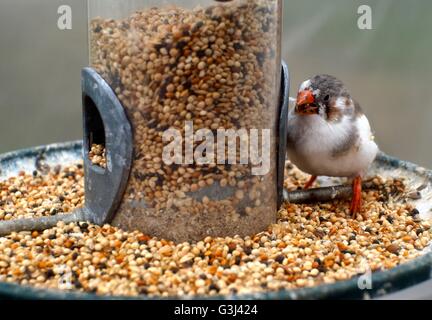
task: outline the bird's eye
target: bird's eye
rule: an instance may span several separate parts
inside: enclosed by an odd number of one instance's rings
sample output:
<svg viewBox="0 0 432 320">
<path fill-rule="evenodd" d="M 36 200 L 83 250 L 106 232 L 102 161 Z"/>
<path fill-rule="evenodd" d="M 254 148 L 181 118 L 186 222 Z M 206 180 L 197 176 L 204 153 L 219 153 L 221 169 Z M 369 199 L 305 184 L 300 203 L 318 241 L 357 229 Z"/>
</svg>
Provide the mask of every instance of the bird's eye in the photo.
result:
<svg viewBox="0 0 432 320">
<path fill-rule="evenodd" d="M 324 97 L 324 101 L 328 101 L 330 97 L 331 96 L 327 95 Z"/>
</svg>

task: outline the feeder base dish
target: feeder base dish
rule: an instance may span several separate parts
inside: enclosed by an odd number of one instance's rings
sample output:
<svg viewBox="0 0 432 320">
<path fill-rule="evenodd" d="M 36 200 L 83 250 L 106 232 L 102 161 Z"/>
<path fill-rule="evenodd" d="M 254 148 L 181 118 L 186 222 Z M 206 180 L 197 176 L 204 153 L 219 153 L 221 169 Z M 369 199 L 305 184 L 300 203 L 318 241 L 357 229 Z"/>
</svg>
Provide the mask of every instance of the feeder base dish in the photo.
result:
<svg viewBox="0 0 432 320">
<path fill-rule="evenodd" d="M 214 239 L 209 238 L 197 243 L 175 244 L 171 242 L 152 238 L 137 232 L 126 232 L 109 226 L 99 227 L 84 222 L 68 225 L 63 224 L 41 233 L 24 232 L 0 238 L 0 280 L 9 282 L 0 284 L 0 293 L 25 297 L 31 294 L 35 297 L 84 298 L 123 296 L 135 296 L 141 298 L 171 296 L 183 297 L 187 295 L 226 298 L 306 298 L 375 296 L 378 292 L 389 292 L 428 279 L 430 275 L 431 256 L 427 252 L 427 242 L 423 251 L 410 250 L 412 243 L 403 235 L 397 239 L 389 238 L 390 233 L 376 233 L 376 223 L 388 228 L 402 227 L 408 233 L 422 228 L 419 239 L 430 236 L 430 224 L 408 214 L 417 215 L 413 207 L 418 209 L 421 216 L 427 211 L 430 184 L 425 185 L 425 181 L 429 176 L 429 171 L 389 157 L 381 155 L 371 169 L 384 175 L 396 171 L 405 177 L 405 190 L 397 180 L 383 189 L 379 195 L 384 197 L 411 196 L 409 190 L 420 186 L 422 199 L 414 200 L 409 212 L 405 204 L 391 204 L 391 199 L 382 199 L 377 202 L 388 207 L 387 216 L 371 213 L 374 224 L 353 220 L 344 214 L 343 208 L 349 209 L 347 201 L 338 203 L 335 214 L 328 209 L 329 203 L 302 205 L 286 204 L 280 214 L 280 221 L 269 230 L 251 238 Z M 1 179 L 16 175 L 23 166 L 31 176 L 37 154 L 43 151 L 46 158 L 45 163 L 53 168 L 61 162 L 64 167 L 80 161 L 81 150 L 78 144 L 39 148 L 1 156 L 0 161 L 3 170 Z M 360 290 L 353 269 L 361 273 L 362 262 L 354 259 L 354 265 L 346 265 L 341 269 L 342 257 L 348 261 L 355 256 L 355 252 L 366 248 L 373 254 L 377 248 L 388 257 L 386 266 L 392 269 L 371 273 L 373 290 Z M 34 275 L 19 276 L 20 262 L 12 257 L 30 257 L 26 251 L 32 251 L 33 258 L 42 253 L 43 259 L 30 261 Z M 317 250 L 308 250 L 309 238 L 329 247 L 327 255 L 321 259 L 323 266 L 312 258 Z M 287 187 L 293 187 L 307 177 L 289 167 L 289 178 L 286 182 Z M 167 289 L 159 293 L 151 282 L 156 279 L 180 286 L 175 292 Z M 357 229 L 355 243 L 345 243 L 346 237 L 342 232 L 343 227 L 350 232 L 351 228 Z M 251 272 L 263 277 L 258 288 L 245 280 Z M 340 269 L 340 281 L 328 279 L 331 283 L 325 284 L 324 276 L 332 277 L 332 268 Z M 51 252 L 38 252 L 37 243 L 45 244 L 44 240 L 52 243 Z M 300 275 L 307 271 L 310 277 L 289 278 L 287 272 L 293 272 L 292 276 L 299 275 L 296 268 L 300 268 Z M 297 256 L 303 263 L 295 265 L 285 259 L 290 259 L 290 255 Z M 64 270 L 52 264 L 51 256 L 63 262 Z M 193 291 L 181 290 L 181 285 L 192 282 Z M 11 246 L 20 255 L 5 256 Z M 71 282 L 65 281 L 67 287 L 61 287 L 59 279 L 67 279 L 70 275 Z M 369 264 L 373 271 L 377 265 L 370 259 Z M 312 232 L 307 229 L 314 224 L 318 226 Z M 97 290 L 98 296 L 85 291 Z M 159 270 L 158 266 L 165 265 L 166 269 Z M 383 243 L 372 243 L 380 238 Z M 361 241 L 367 241 L 369 236 L 371 245 Z M 405 262 L 398 267 L 396 261 Z M 400 211 L 392 211 L 395 205 Z M 17 280 L 21 285 L 10 283 Z M 409 226 L 416 229 L 408 232 Z M 235 259 L 240 252 L 240 261 Z M 280 285 L 284 290 L 276 291 Z M 17 268 L 15 274 L 10 268 Z M 322 211 L 320 215 L 313 211 Z M 386 236 L 391 243 L 386 243 Z M 68 290 L 59 291 L 53 288 Z M 27 246 L 20 245 L 27 242 Z"/>
</svg>

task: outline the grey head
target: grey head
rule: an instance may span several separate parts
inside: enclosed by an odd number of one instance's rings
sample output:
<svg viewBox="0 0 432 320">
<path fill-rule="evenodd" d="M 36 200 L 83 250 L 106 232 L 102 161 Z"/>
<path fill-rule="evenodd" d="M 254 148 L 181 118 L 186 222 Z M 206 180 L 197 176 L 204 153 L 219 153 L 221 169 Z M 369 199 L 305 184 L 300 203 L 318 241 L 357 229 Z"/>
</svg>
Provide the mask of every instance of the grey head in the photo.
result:
<svg viewBox="0 0 432 320">
<path fill-rule="evenodd" d="M 344 83 L 335 77 L 327 74 L 313 75 L 313 77 L 303 82 L 300 86 L 297 98 L 295 112 L 299 115 L 303 116 L 316 115 L 323 117 L 326 121 L 336 122 L 340 121 L 344 115 L 354 118 L 359 115 L 362 114 L 360 106 L 354 101 Z"/>
</svg>

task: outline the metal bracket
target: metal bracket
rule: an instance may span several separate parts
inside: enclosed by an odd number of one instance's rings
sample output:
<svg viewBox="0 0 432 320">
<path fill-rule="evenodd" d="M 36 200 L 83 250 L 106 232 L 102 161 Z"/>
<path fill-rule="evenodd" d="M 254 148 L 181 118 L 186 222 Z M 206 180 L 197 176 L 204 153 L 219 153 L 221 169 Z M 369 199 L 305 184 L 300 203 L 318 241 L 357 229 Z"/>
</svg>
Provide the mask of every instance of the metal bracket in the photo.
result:
<svg viewBox="0 0 432 320">
<path fill-rule="evenodd" d="M 91 221 L 100 225 L 112 220 L 121 201 L 126 188 L 132 163 L 133 149 L 133 138 L 131 126 L 123 107 L 114 92 L 104 79 L 92 68 L 83 68 L 82 73 L 82 89 L 84 134 L 83 152 L 85 176 L 85 205 Z M 93 141 L 104 145 L 106 150 L 106 169 L 93 164 L 87 155 Z"/>
<path fill-rule="evenodd" d="M 290 84 L 290 79 L 288 66 L 283 60 L 282 63 L 281 83 L 280 92 L 280 101 L 278 125 L 279 130 L 277 140 L 277 208 L 280 208 L 284 200 L 283 194 L 284 174 L 286 156 L 288 125 L 289 94 Z"/>
</svg>

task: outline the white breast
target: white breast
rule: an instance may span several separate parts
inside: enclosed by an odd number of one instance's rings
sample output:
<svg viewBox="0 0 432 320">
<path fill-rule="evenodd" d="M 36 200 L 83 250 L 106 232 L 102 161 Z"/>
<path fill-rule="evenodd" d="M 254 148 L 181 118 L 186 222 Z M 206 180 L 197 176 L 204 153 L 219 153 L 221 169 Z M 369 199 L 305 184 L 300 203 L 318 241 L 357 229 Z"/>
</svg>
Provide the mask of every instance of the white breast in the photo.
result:
<svg viewBox="0 0 432 320">
<path fill-rule="evenodd" d="M 317 115 L 312 115 L 304 116 L 298 115 L 291 111 L 288 123 L 289 139 L 295 143 L 288 144 L 288 156 L 291 161 L 303 171 L 313 175 L 321 176 L 352 177 L 358 175 L 363 175 L 375 158 L 378 151 L 378 148 L 374 140 L 368 120 L 364 115 L 352 122 L 351 118 L 345 117 L 338 123 L 329 123 L 321 117 Z M 340 154 L 335 154 L 334 150 L 340 146 L 341 142 L 346 140 L 352 131 L 353 124 L 357 128 L 358 136 L 352 143 L 352 147 L 347 152 Z"/>
</svg>

